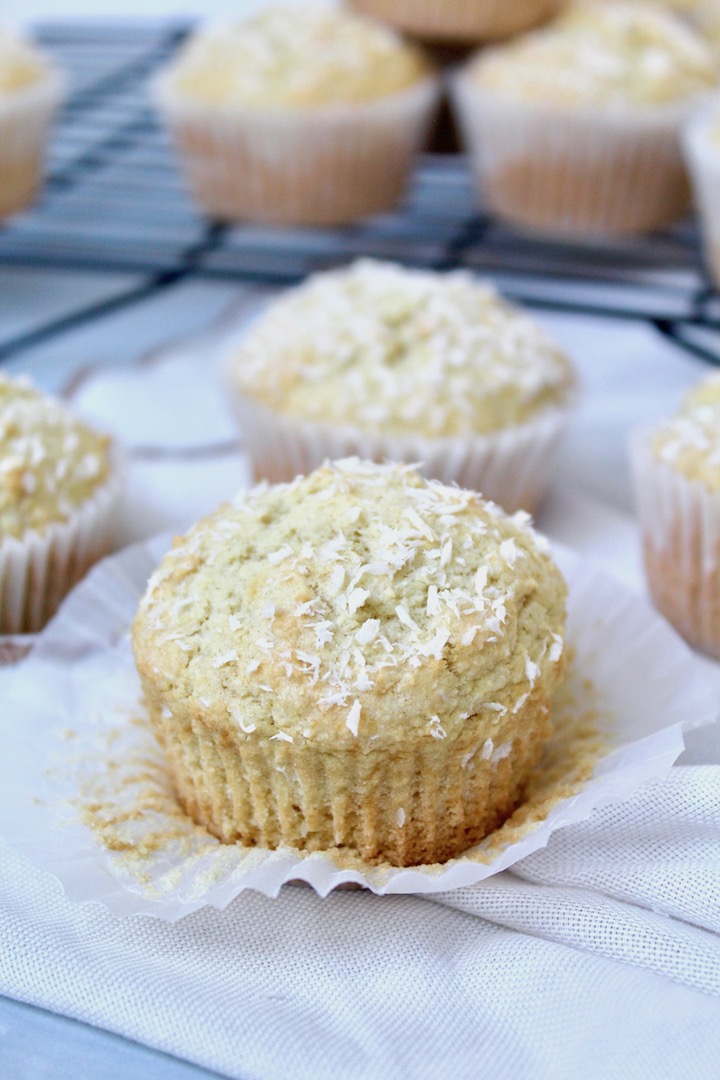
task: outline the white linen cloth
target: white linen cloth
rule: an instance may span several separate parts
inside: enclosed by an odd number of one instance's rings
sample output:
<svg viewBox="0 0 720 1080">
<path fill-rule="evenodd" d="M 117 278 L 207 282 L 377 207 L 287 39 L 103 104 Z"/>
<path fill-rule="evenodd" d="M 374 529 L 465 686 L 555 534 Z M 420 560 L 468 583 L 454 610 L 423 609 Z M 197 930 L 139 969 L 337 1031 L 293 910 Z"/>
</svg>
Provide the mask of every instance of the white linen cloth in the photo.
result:
<svg viewBox="0 0 720 1080">
<path fill-rule="evenodd" d="M 222 913 L 206 908 L 173 925 L 142 917 L 116 919 L 99 906 L 67 902 L 58 883 L 0 841 L 0 992 L 109 1029 L 242 1080 L 314 1080 L 493 1077 L 497 1080 L 593 1080 L 606 1077 L 717 1080 L 720 1067 L 720 739 L 715 729 L 693 734 L 690 751 L 667 778 L 642 788 L 631 800 L 595 812 L 590 820 L 554 834 L 549 847 L 482 885 L 433 897 L 378 897 L 361 892 L 336 892 L 322 901 L 308 887 L 285 887 L 276 901 L 245 892 Z M 636 538 L 631 519 L 579 494 L 577 488 L 552 497 L 540 522 L 547 531 L 640 588 Z M 163 489 L 165 518 L 195 515 L 242 461 L 226 457 L 205 466 L 196 486 L 172 485 L 173 462 L 147 460 L 133 469 L 130 504 L 136 508 L 154 485 Z M 591 440 L 611 418 L 609 394 L 582 442 L 587 477 L 592 454 L 601 459 L 606 447 Z M 14 718 L 1 710 L 2 738 L 11 738 Z M 103 396 L 96 385 L 85 401 L 102 413 Z M 564 458 L 567 476 L 579 468 L 577 455 Z M 111 383 L 105 397 L 117 407 L 119 388 Z M 634 377 L 643 372 L 643 356 L 634 355 Z"/>
<path fill-rule="evenodd" d="M 496 1077 L 500 1080 L 576 1080 L 578 1076 L 715 1080 L 720 1060 L 720 765 L 675 767 L 670 778 L 648 786 L 628 802 L 596 813 L 590 821 L 555 834 L 546 850 L 482 885 L 429 899 L 337 892 L 321 901 L 308 887 L 286 887 L 276 901 L 245 892 L 224 912 L 205 909 L 174 925 L 147 918 L 114 919 L 96 905 L 78 906 L 65 900 L 56 881 L 0 845 L 0 988 L 5 993 L 105 1027 L 235 1077 L 310 1080 L 354 1078 Z"/>
</svg>

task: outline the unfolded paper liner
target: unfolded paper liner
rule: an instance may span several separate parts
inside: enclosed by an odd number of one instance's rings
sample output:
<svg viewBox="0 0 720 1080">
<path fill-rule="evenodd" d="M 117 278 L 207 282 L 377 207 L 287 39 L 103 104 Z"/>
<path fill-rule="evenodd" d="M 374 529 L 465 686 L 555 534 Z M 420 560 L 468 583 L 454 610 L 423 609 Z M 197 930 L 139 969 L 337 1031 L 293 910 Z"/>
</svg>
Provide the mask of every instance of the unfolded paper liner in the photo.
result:
<svg viewBox="0 0 720 1080">
<path fill-rule="evenodd" d="M 0 97 L 0 219 L 23 209 L 33 201 L 41 181 L 44 152 L 50 126 L 64 95 L 64 79 L 56 69 L 50 68 L 36 82 Z"/>
<path fill-rule="evenodd" d="M 242 433 L 256 479 L 287 482 L 300 474 L 306 474 L 326 461 L 354 456 L 378 462 L 395 461 L 418 464 L 423 475 L 478 491 L 511 513 L 521 508 L 531 512 L 536 509 L 550 481 L 555 449 L 566 427 L 570 413 L 570 408 L 548 408 L 523 425 L 514 425 L 487 435 L 428 437 L 413 434 L 401 435 L 368 431 L 348 425 L 334 425 L 279 413 L 241 393 L 233 384 L 225 365 L 228 397 Z"/>
<path fill-rule="evenodd" d="M 6 536 L 0 540 L 0 634 L 28 633 L 40 630 L 55 612 L 64 597 L 95 563 L 111 550 L 116 529 L 117 515 L 123 488 L 124 467 L 121 455 L 115 447 L 111 453 L 110 472 L 105 481 L 64 521 L 51 523 L 41 532 L 32 529 L 20 537 Z"/>
<path fill-rule="evenodd" d="M 683 132 L 683 146 L 690 175 L 701 228 L 701 234 L 706 261 L 716 285 L 720 285 L 720 141 L 714 133 L 720 124 L 718 108 L 719 103 L 716 99 L 713 108 L 701 112 L 690 120 Z"/>
<path fill-rule="evenodd" d="M 205 106 L 174 90 L 172 75 L 163 74 L 151 85 L 154 99 L 175 143 L 187 181 L 198 202 L 215 218 L 301 225 L 336 225 L 392 208 L 401 199 L 413 161 L 425 143 L 439 99 L 439 82 L 431 76 L 400 92 L 368 102 L 298 109 Z"/>
<path fill-rule="evenodd" d="M 538 233 L 578 239 L 602 238 L 647 232 L 669 224 L 683 216 L 689 207 L 690 189 L 680 147 L 680 128 L 694 103 L 631 109 L 558 106 L 525 98 L 517 99 L 479 86 L 467 72 L 460 72 L 452 82 L 452 95 L 476 187 L 486 208 L 511 223 Z"/>
<path fill-rule="evenodd" d="M 658 458 L 652 450 L 652 430 L 635 431 L 630 442 L 630 454 L 638 512 L 643 538 L 643 552 L 648 585 L 657 607 L 689 643 L 720 660 L 720 493 L 691 480 Z"/>
<path fill-rule="evenodd" d="M 442 4 L 435 0 L 352 0 L 351 6 L 390 24 L 403 31 L 428 40 L 469 44 L 504 37 L 523 31 L 557 14 L 566 5 L 566 0 L 451 0 Z"/>
<path fill-rule="evenodd" d="M 340 851 L 305 853 L 288 849 L 273 851 L 222 844 L 179 812 L 160 750 L 147 723 L 127 721 L 139 708 L 139 689 L 127 633 L 146 580 L 170 544 L 168 536 L 120 552 L 95 568 L 67 600 L 57 617 L 40 636 L 32 655 L 15 673 L 0 720 L 4 725 L 4 781 L 0 788 L 0 833 L 39 867 L 57 876 L 72 900 L 99 903 L 118 916 L 148 914 L 171 922 L 207 905 L 222 909 L 247 888 L 275 897 L 287 881 L 306 881 L 322 895 L 343 884 L 355 883 L 378 893 L 435 893 L 474 884 L 509 867 L 546 844 L 554 830 L 586 819 L 595 807 L 629 797 L 645 780 L 664 775 L 682 750 L 682 730 L 716 720 L 720 707 L 716 689 L 708 683 L 700 662 L 648 604 L 565 549 L 553 549 L 570 588 L 568 640 L 575 654 L 569 690 L 581 711 L 589 704 L 597 715 L 607 753 L 596 761 L 591 778 L 569 790 L 565 787 L 544 815 L 524 829 L 498 830 L 475 849 L 442 865 L 400 869 L 346 861 Z M 82 784 L 90 784 L 96 804 L 117 802 L 108 812 L 124 824 L 126 850 L 107 850 L 77 808 Z M 138 812 L 136 798 L 143 785 L 146 793 L 142 812 Z M 599 691 L 588 703 L 588 679 Z"/>
</svg>

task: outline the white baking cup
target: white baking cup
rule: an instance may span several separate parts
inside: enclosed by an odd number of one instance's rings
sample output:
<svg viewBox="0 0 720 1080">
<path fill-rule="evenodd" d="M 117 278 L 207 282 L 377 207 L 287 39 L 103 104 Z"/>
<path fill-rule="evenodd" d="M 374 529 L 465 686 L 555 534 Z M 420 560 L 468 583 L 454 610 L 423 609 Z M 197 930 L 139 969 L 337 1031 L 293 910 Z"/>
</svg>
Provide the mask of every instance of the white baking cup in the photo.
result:
<svg viewBox="0 0 720 1080">
<path fill-rule="evenodd" d="M 94 564 L 112 549 L 119 507 L 124 485 L 124 466 L 121 454 L 114 447 L 108 478 L 64 521 L 51 523 L 41 532 L 30 530 L 20 537 L 6 536 L 0 540 L 0 634 L 10 634 L 39 631 L 55 612 L 63 598 Z"/>
<path fill-rule="evenodd" d="M 399 435 L 368 431 L 348 425 L 333 425 L 279 413 L 240 393 L 226 374 L 225 380 L 229 401 L 238 422 L 256 479 L 266 478 L 275 482 L 290 480 L 300 474 L 305 475 L 326 461 L 353 456 L 378 462 L 395 461 L 417 464 L 423 475 L 478 491 L 511 513 L 521 508 L 533 512 L 550 482 L 555 449 L 566 427 L 570 413 L 569 407 L 547 409 L 525 424 L 510 426 L 492 434 L 460 437 L 423 437 L 415 434 Z"/>
<path fill-rule="evenodd" d="M 720 285 L 720 139 L 716 133 L 720 128 L 720 100 L 716 100 L 712 106 L 691 118 L 683 132 L 683 145 L 685 157 L 691 178 L 696 207 L 698 212 L 706 261 L 716 285 Z"/>
<path fill-rule="evenodd" d="M 690 643 L 720 659 L 720 494 L 692 481 L 656 457 L 652 449 L 652 428 L 633 432 L 629 446 L 637 508 L 643 539 L 643 551 L 648 584 L 654 601 L 661 612 Z"/>
<path fill-rule="evenodd" d="M 352 0 L 351 6 L 390 24 L 403 31 L 434 41 L 472 43 L 509 36 L 534 26 L 562 10 L 568 0 L 450 0 L 440 4 L 437 0 Z"/>
<path fill-rule="evenodd" d="M 688 210 L 689 185 L 680 147 L 680 129 L 693 103 L 628 109 L 552 105 L 527 98 L 517 99 L 482 87 L 463 71 L 452 80 L 452 95 L 474 179 L 483 206 L 509 222 L 532 231 L 571 238 L 601 238 L 649 231 L 677 220 Z"/>
<path fill-rule="evenodd" d="M 41 181 L 44 153 L 50 126 L 64 95 L 64 79 L 57 70 L 50 68 L 40 79 L 26 87 L 0 96 L 0 219 L 16 212 L 32 203 Z"/>
<path fill-rule="evenodd" d="M 579 711 L 594 710 L 609 750 L 575 794 L 556 801 L 545 818 L 480 862 L 471 852 L 439 866 L 421 868 L 343 867 L 332 853 L 304 854 L 290 848 L 273 851 L 223 844 L 178 813 L 160 751 L 147 724 L 127 721 L 138 714 L 140 689 L 127 632 L 148 578 L 170 543 L 166 536 L 122 551 L 98 566 L 72 594 L 15 676 L 2 714 L 4 777 L 0 792 L 0 829 L 5 838 L 39 866 L 57 876 L 71 900 L 99 902 L 117 915 L 149 914 L 171 922 L 206 905 L 222 909 L 246 888 L 274 897 L 291 879 L 307 882 L 322 896 L 343 883 L 356 883 L 378 893 L 433 893 L 476 884 L 546 845 L 554 830 L 588 818 L 594 807 L 629 797 L 645 780 L 665 774 L 683 748 L 682 729 L 715 721 L 720 709 L 717 692 L 707 681 L 699 661 L 653 609 L 614 579 L 603 574 L 566 549 L 554 549 L 570 588 L 568 641 L 574 651 L 570 690 Z M 115 817 L 129 811 L 128 837 L 137 854 L 107 851 L 81 819 L 75 804 L 84 782 L 109 791 Z M 146 814 L 132 820 L 138 789 L 154 794 Z M 493 834 L 474 850 L 482 855 Z M 117 766 L 106 768 L 110 750 Z M 596 689 L 589 700 L 588 679 Z"/>
<path fill-rule="evenodd" d="M 163 74 L 151 85 L 155 102 L 172 136 L 187 181 L 196 199 L 214 218 L 303 225 L 334 225 L 390 209 L 401 199 L 414 158 L 425 143 L 439 99 L 439 81 L 431 76 L 403 91 L 368 102 L 297 109 L 204 106 L 175 91 L 172 74 Z"/>
</svg>

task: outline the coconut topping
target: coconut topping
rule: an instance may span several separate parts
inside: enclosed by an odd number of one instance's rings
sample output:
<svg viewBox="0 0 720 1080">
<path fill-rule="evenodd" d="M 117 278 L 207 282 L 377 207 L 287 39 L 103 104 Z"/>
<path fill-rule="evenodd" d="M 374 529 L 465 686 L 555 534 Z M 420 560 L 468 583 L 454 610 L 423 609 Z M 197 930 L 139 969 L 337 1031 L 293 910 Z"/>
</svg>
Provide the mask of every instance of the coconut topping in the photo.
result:
<svg viewBox="0 0 720 1080">
<path fill-rule="evenodd" d="M 423 479 L 412 466 L 384 466 L 346 458 L 287 484 L 256 487 L 201 522 L 168 554 L 150 580 L 135 623 L 133 641 L 138 664 L 184 708 L 201 694 L 212 702 L 210 714 L 225 722 L 283 740 L 308 738 L 391 740 L 411 726 L 423 739 L 455 738 L 466 720 L 487 706 L 489 717 L 510 712 L 557 668 L 564 618 L 564 583 L 548 556 L 541 551 L 525 514 L 511 518 L 476 494 Z M 338 527 L 356 507 L 352 527 Z M 261 614 L 270 603 L 275 613 L 270 621 Z M 270 556 L 290 549 L 280 561 Z"/>
<path fill-rule="evenodd" d="M 514 42 L 484 52 L 469 68 L 470 79 L 481 85 L 517 97 L 526 97 L 559 104 L 576 105 L 580 104 L 652 106 L 675 102 L 709 92 L 718 80 L 718 62 L 707 42 L 681 18 L 657 4 L 597 3 L 576 6 L 549 27 L 524 36 Z"/>
<path fill-rule="evenodd" d="M 0 375 L 0 539 L 7 536 L 20 537 L 30 530 L 43 531 L 50 523 L 65 521 L 95 490 L 109 476 L 109 439 L 84 426 L 61 403 L 38 393 L 26 379 L 10 379 Z"/>
<path fill-rule="evenodd" d="M 274 106 L 301 108 L 370 100 L 400 91 L 418 82 L 431 71 L 423 54 L 390 30 L 370 20 L 352 14 L 312 4 L 275 6 L 232 26 L 218 26 L 199 31 L 180 54 L 174 68 L 173 80 L 177 89 L 195 99 L 213 105 Z"/>
<path fill-rule="evenodd" d="M 662 425 L 654 435 L 653 445 L 656 455 L 669 466 L 691 479 L 699 482 L 715 491 L 720 491 L 720 375 L 712 375 L 688 393 L 676 415 Z"/>
<path fill-rule="evenodd" d="M 499 297 L 492 287 L 461 271 L 449 274 L 407 269 L 390 263 L 362 260 L 342 270 L 319 274 L 272 304 L 228 359 L 231 377 L 241 392 L 277 410 L 319 421 L 330 420 L 389 433 L 421 433 L 431 436 L 486 433 L 526 420 L 544 408 L 565 403 L 574 380 L 569 360 L 533 320 Z"/>
</svg>

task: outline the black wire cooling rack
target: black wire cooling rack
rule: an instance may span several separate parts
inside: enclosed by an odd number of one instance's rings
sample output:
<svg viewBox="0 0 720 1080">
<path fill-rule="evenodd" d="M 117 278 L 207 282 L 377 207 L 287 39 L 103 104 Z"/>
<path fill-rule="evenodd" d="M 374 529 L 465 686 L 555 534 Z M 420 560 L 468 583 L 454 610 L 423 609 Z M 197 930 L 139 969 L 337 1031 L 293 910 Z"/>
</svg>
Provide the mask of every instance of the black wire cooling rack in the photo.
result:
<svg viewBox="0 0 720 1080">
<path fill-rule="evenodd" d="M 133 284 L 110 300 L 89 306 L 0 345 L 0 360 L 13 356 L 31 344 L 164 289 L 187 277 L 279 285 L 361 255 L 390 258 L 412 265 L 446 269 L 467 268 L 491 276 L 505 294 L 528 305 L 567 312 L 647 321 L 688 351 L 720 365 L 720 302 L 703 269 L 696 227 L 692 221 L 645 238 L 614 243 L 576 245 L 529 238 L 507 229 L 474 206 L 466 164 L 460 155 L 426 155 L 418 165 L 405 202 L 398 210 L 350 227 L 294 230 L 246 225 L 226 227 L 202 218 L 185 194 L 166 135 L 157 124 L 147 93 L 147 82 L 173 52 L 189 28 L 177 25 L 68 22 L 39 26 L 35 36 L 71 76 L 71 93 L 59 119 L 49 157 L 49 177 L 42 197 L 35 207 L 0 228 L 0 264 L 133 275 Z"/>
</svg>

